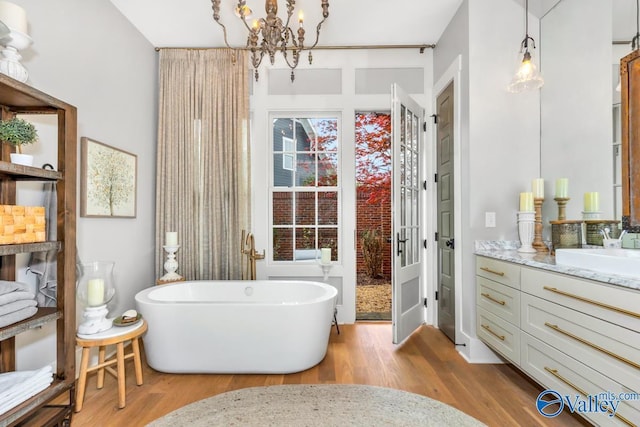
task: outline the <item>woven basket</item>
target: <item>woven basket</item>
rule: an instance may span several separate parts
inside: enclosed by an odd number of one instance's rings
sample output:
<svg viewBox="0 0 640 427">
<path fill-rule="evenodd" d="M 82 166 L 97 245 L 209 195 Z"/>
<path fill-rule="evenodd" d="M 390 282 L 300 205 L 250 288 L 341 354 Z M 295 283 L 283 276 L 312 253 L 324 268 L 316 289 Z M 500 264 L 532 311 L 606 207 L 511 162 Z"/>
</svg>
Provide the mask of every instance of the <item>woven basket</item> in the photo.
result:
<svg viewBox="0 0 640 427">
<path fill-rule="evenodd" d="M 15 244 L 41 242 L 46 241 L 45 216 L 45 208 L 41 206 L 0 205 L 0 244 Z"/>
</svg>

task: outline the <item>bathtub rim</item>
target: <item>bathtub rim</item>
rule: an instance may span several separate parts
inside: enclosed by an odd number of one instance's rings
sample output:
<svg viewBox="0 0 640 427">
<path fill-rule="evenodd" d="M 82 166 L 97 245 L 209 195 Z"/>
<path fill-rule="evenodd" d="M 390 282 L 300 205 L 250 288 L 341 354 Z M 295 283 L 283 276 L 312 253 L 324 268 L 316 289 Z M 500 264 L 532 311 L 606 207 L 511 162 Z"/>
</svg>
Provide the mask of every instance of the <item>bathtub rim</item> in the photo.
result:
<svg viewBox="0 0 640 427">
<path fill-rule="evenodd" d="M 152 305 L 181 304 L 189 305 L 194 304 L 210 304 L 214 305 L 221 304 L 227 305 L 231 304 L 260 306 L 261 305 L 286 306 L 300 306 L 314 304 L 334 300 L 334 306 L 337 302 L 338 290 L 333 286 L 323 282 L 307 280 L 294 279 L 290 280 L 257 280 L 253 281 L 231 280 L 199 280 L 183 281 L 159 285 L 152 285 L 136 293 L 134 300 L 139 303 Z M 237 300 L 221 301 L 201 300 L 203 301 L 160 300 L 150 299 L 149 294 L 157 290 L 163 289 L 167 287 L 178 287 L 187 285 L 193 283 L 202 283 L 205 282 L 218 283 L 241 282 L 247 282 L 247 284 L 271 283 L 298 283 L 311 284 L 322 288 L 326 291 L 322 295 L 311 299 L 296 302 L 272 301 L 243 301 Z"/>
</svg>

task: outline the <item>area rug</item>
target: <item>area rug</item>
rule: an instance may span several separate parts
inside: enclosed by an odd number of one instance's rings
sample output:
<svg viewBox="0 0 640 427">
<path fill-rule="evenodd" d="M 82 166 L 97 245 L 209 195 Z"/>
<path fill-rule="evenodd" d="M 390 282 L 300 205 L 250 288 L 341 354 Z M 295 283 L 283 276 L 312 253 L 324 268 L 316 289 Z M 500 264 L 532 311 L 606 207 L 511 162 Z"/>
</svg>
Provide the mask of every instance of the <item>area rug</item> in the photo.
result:
<svg viewBox="0 0 640 427">
<path fill-rule="evenodd" d="M 193 403 L 177 410 L 149 424 L 150 427 L 201 426 L 399 426 L 431 426 L 435 427 L 452 426 L 485 426 L 482 423 L 454 408 L 432 399 L 416 394 L 388 388 L 362 385 L 345 385 L 323 384 L 321 385 L 283 385 L 246 388 L 224 393 Z"/>
</svg>

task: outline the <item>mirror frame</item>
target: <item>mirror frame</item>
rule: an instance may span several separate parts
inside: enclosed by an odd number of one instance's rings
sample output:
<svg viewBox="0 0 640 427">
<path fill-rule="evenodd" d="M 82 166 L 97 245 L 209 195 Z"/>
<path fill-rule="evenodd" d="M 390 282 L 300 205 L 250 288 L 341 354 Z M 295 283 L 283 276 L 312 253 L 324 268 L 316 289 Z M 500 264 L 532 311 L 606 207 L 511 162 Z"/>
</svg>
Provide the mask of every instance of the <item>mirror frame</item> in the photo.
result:
<svg viewBox="0 0 640 427">
<path fill-rule="evenodd" d="M 640 233 L 640 50 L 634 51 L 620 60 L 622 140 L 622 227 L 630 232 Z"/>
</svg>

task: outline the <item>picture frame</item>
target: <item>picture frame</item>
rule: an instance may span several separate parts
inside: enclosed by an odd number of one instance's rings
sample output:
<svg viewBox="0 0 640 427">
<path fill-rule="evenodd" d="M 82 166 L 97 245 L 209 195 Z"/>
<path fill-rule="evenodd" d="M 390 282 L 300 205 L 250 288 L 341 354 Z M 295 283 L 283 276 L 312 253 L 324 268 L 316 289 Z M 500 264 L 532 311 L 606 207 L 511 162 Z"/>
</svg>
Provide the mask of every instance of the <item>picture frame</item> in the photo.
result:
<svg viewBox="0 0 640 427">
<path fill-rule="evenodd" d="M 81 217 L 108 218 L 135 218 L 137 202 L 137 156 L 133 154 L 108 145 L 88 137 L 81 137 Z"/>
</svg>

